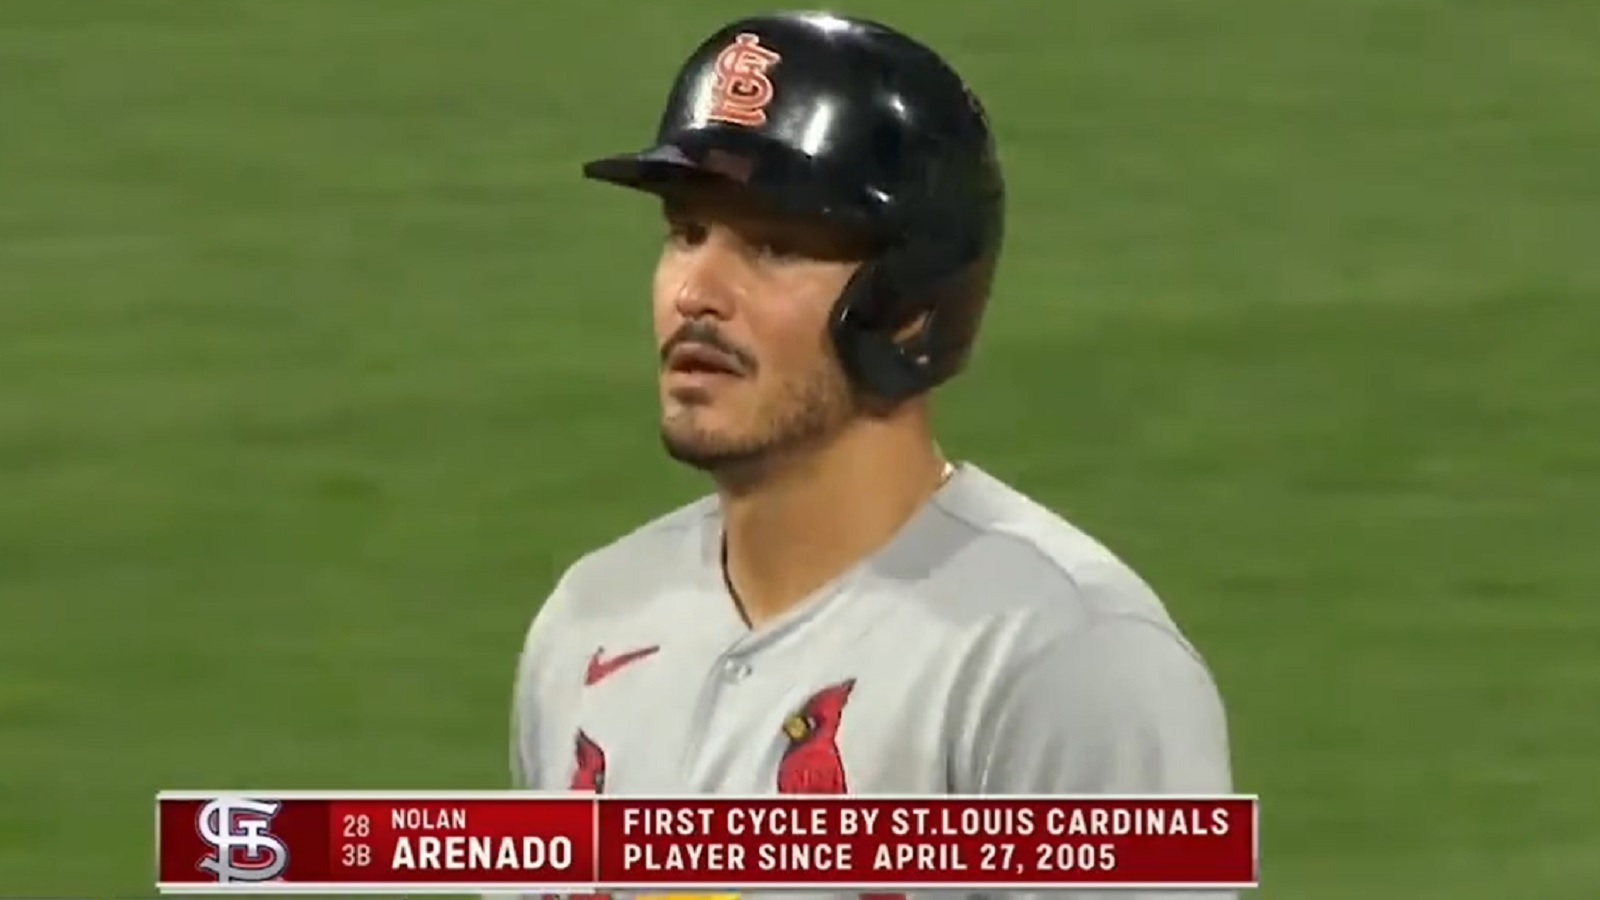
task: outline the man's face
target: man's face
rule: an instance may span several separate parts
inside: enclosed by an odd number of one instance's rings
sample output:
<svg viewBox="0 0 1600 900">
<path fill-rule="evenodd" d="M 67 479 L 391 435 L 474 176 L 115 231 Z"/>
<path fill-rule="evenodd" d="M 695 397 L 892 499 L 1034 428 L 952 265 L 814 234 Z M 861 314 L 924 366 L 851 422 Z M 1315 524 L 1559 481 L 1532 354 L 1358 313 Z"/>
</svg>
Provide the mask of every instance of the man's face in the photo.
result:
<svg viewBox="0 0 1600 900">
<path fill-rule="evenodd" d="M 832 350 L 826 323 L 834 304 L 859 264 L 860 250 L 819 224 L 778 218 L 750 207 L 736 192 L 708 189 L 667 198 L 663 205 L 668 231 L 653 281 L 654 323 L 661 364 L 662 439 L 670 455 L 680 461 L 712 473 L 758 468 L 775 455 L 823 440 L 856 414 L 857 400 Z"/>
</svg>

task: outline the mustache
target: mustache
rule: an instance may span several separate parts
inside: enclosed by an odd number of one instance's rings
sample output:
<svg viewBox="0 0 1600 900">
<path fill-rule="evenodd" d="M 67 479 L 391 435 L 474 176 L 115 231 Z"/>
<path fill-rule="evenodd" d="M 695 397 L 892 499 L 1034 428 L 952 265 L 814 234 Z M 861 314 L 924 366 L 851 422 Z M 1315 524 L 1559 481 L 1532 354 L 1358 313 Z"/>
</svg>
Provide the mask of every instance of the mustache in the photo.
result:
<svg viewBox="0 0 1600 900">
<path fill-rule="evenodd" d="M 682 346 L 696 344 L 719 353 L 733 359 L 744 373 L 751 374 L 756 372 L 758 365 L 753 355 L 726 339 L 712 323 L 702 320 L 696 320 L 683 323 L 662 345 L 659 352 L 660 363 L 664 367 L 672 353 Z"/>
</svg>

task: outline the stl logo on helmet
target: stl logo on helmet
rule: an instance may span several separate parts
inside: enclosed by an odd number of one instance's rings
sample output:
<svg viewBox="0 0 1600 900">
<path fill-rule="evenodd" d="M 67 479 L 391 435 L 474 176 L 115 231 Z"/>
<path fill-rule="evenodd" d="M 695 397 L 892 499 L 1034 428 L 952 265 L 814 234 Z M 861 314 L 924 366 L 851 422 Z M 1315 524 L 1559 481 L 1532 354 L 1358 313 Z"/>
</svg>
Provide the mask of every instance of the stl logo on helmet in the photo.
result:
<svg viewBox="0 0 1600 900">
<path fill-rule="evenodd" d="M 775 88 L 768 72 L 782 60 L 780 54 L 760 44 L 759 35 L 741 32 L 717 57 L 714 64 L 715 81 L 707 119 L 747 127 L 758 127 L 766 123 L 766 108 L 773 100 Z"/>
</svg>

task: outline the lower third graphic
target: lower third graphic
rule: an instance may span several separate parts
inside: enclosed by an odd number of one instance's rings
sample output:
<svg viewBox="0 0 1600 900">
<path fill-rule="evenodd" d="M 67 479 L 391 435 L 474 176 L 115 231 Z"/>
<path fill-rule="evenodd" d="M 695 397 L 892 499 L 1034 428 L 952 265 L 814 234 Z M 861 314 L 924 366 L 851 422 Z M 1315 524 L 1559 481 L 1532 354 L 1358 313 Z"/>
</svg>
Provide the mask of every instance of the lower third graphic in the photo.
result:
<svg viewBox="0 0 1600 900">
<path fill-rule="evenodd" d="M 196 825 L 200 838 L 216 852 L 200 861 L 199 868 L 216 876 L 218 883 L 260 883 L 274 880 L 284 872 L 290 859 L 285 843 L 270 832 L 270 825 L 282 806 L 281 802 L 261 801 L 242 798 L 218 798 L 204 805 L 198 815 Z"/>
</svg>

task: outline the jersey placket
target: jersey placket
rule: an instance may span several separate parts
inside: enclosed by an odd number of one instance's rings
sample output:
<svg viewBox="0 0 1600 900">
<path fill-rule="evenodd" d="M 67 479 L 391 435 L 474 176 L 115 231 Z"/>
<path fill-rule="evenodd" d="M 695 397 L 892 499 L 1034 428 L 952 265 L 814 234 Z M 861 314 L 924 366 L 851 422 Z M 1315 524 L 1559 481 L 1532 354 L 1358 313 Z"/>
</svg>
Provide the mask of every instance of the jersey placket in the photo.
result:
<svg viewBox="0 0 1600 900">
<path fill-rule="evenodd" d="M 756 632 L 747 632 L 725 647 L 713 662 L 699 694 L 683 761 L 683 777 L 687 789 L 715 793 L 769 793 L 777 787 L 769 781 L 783 746 L 783 720 L 792 711 L 785 707 L 794 689 L 796 668 L 802 657 L 796 644 L 802 633 L 817 627 L 822 610 L 839 600 L 844 587 L 836 584 L 792 615 Z"/>
</svg>

